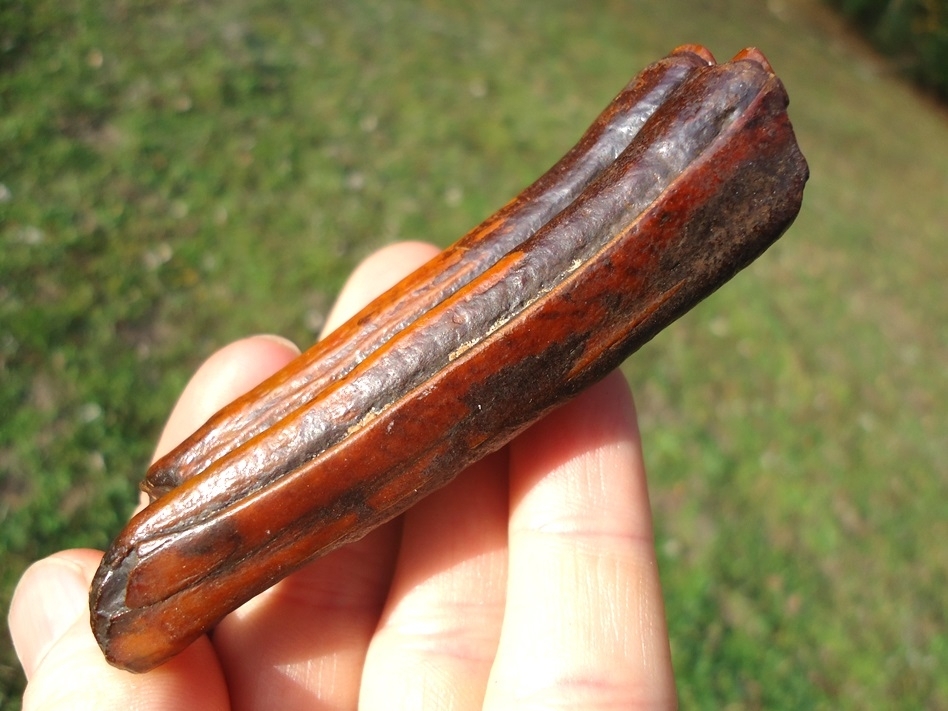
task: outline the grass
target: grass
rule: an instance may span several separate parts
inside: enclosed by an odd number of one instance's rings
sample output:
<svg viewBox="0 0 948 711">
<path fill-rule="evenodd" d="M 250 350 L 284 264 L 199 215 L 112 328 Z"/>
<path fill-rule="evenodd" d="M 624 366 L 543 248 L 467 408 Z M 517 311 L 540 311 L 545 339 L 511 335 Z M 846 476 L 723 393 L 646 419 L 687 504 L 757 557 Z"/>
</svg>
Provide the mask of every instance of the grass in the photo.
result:
<svg viewBox="0 0 948 711">
<path fill-rule="evenodd" d="M 549 166 L 635 71 L 682 42 L 702 42 L 722 60 L 748 44 L 760 45 L 783 77 L 792 98 L 791 115 L 813 173 L 800 219 L 764 258 L 634 356 L 627 365 L 642 420 L 679 690 L 684 709 L 948 708 L 948 627 L 946 623 L 948 452 L 948 308 L 945 304 L 948 147 L 946 115 L 899 81 L 811 0 L 632 3 L 373 3 L 234 2 L 219 4 L 5 0 L 0 10 L 0 411 L 0 538 L 2 604 L 28 562 L 66 546 L 104 547 L 123 524 L 163 419 L 190 373 L 212 350 L 248 332 L 275 331 L 309 343 L 344 276 L 360 257 L 387 241 L 422 237 L 446 246 Z M 0 709 L 17 708 L 23 680 L 7 642 L 0 649 Z"/>
</svg>

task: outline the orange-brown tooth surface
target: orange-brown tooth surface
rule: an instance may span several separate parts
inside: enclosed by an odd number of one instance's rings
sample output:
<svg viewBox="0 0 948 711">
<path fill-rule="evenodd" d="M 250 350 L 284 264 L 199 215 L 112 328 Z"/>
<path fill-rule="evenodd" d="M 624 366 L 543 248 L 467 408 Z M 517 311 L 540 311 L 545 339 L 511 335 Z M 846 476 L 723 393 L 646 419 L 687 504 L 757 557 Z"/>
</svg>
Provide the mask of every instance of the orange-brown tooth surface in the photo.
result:
<svg viewBox="0 0 948 711">
<path fill-rule="evenodd" d="M 131 671 L 147 671 L 179 652 L 235 608 L 311 560 L 361 536 L 400 513 L 613 369 L 635 350 L 758 257 L 790 226 L 799 211 L 808 171 L 788 118 L 786 90 L 758 49 L 743 50 L 729 63 L 715 64 L 706 49 L 688 44 L 640 73 L 562 161 L 499 212 L 269 380 L 224 409 L 149 472 L 145 488 L 158 498 L 130 521 L 107 552 L 93 583 L 90 600 L 93 631 L 109 662 Z"/>
</svg>

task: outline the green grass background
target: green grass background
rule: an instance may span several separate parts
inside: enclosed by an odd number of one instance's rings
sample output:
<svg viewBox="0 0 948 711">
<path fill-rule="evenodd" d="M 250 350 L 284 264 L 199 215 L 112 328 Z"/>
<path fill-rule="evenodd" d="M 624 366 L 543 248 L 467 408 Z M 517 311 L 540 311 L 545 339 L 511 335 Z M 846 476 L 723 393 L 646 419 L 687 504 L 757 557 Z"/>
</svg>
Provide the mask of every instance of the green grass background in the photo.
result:
<svg viewBox="0 0 948 711">
<path fill-rule="evenodd" d="M 104 547 L 123 524 L 163 420 L 190 373 L 211 351 L 244 334 L 273 330 L 308 344 L 346 274 L 358 259 L 386 242 L 420 238 L 447 245 L 519 191 L 563 152 L 634 72 L 682 42 L 705 42 L 723 61 L 747 44 L 761 46 L 789 88 L 792 118 L 813 172 L 802 212 L 793 228 L 768 254 L 627 362 L 644 430 L 663 580 L 683 709 L 948 708 L 948 513 L 948 375 L 948 248 L 948 122 L 945 111 L 902 83 L 815 0 L 456 2 L 132 2 L 128 0 L 0 0 L 0 542 L 3 606 L 28 562 L 66 546 Z M 7 638 L 0 642 L 0 709 L 17 709 L 23 681 Z"/>
</svg>

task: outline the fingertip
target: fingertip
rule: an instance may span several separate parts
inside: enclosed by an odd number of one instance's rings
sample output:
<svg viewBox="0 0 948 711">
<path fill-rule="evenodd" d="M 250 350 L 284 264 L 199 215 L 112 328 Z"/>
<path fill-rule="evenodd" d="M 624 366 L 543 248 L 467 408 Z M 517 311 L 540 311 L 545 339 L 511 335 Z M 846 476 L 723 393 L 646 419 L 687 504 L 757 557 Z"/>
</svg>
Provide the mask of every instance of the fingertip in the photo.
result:
<svg viewBox="0 0 948 711">
<path fill-rule="evenodd" d="M 282 356 L 286 355 L 294 357 L 300 354 L 301 350 L 297 344 L 285 337 L 275 334 L 265 333 L 261 333 L 240 340 L 234 343 L 247 345 L 247 341 L 252 346 L 258 346 L 264 348 L 269 345 L 275 347 L 274 355 Z"/>
<path fill-rule="evenodd" d="M 15 649 L 29 682 L 23 700 L 23 709 L 95 708 L 104 711 L 133 708 L 141 709 L 198 708 L 216 711 L 227 708 L 227 692 L 213 648 L 207 638 L 202 638 L 177 657 L 148 674 L 131 674 L 109 665 L 93 636 L 89 620 L 88 593 L 91 580 L 102 556 L 101 550 L 75 549 L 56 553 L 31 565 L 18 582 L 11 603 L 8 621 Z"/>
<path fill-rule="evenodd" d="M 80 617 L 88 617 L 88 593 L 90 581 L 102 553 L 88 550 L 62 551 L 34 563 L 26 570 L 15 588 L 8 615 L 8 623 L 15 650 L 27 677 L 31 677 L 48 651 Z"/>
<path fill-rule="evenodd" d="M 143 674 L 135 674 L 110 666 L 96 643 L 87 619 L 77 618 L 43 657 L 30 677 L 23 700 L 23 708 L 34 711 L 70 708 L 96 709 L 100 711 L 126 711 L 131 708 L 146 711 L 169 709 L 200 709 L 208 711 L 223 711 L 230 707 L 228 703 L 229 694 L 213 648 L 208 638 L 202 637 L 180 654 L 156 669 Z"/>
<path fill-rule="evenodd" d="M 440 251 L 438 247 L 428 243 L 417 241 L 407 241 L 384 246 L 367 257 L 359 264 L 346 281 L 327 319 L 322 334 L 324 336 L 339 326 L 359 311 L 362 307 L 394 285 L 410 273 L 437 255 Z"/>
<path fill-rule="evenodd" d="M 363 259 L 356 267 L 347 281 L 347 285 L 369 290 L 380 294 L 395 284 L 409 272 L 428 261 L 441 251 L 438 247 L 430 243 L 419 241 L 404 241 L 383 246 Z"/>
<path fill-rule="evenodd" d="M 267 334 L 261 334 L 238 340 L 223 347 L 208 357 L 191 378 L 174 407 L 156 448 L 154 460 L 165 454 L 191 434 L 221 408 L 254 387 L 298 356 L 300 351 L 296 345 L 283 337 Z"/>
</svg>

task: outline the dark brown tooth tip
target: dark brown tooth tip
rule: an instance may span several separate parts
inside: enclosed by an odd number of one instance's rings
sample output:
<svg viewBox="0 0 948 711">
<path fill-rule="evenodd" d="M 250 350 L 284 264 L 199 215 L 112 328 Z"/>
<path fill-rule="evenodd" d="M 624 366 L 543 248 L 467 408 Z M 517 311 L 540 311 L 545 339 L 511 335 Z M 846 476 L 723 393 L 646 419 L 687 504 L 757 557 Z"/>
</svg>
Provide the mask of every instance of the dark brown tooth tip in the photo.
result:
<svg viewBox="0 0 948 711">
<path fill-rule="evenodd" d="M 699 56 L 702 59 L 709 65 L 715 64 L 716 60 L 712 53 L 705 47 L 699 44 L 683 44 L 675 48 L 671 53 L 671 55 L 677 55 L 689 53 Z"/>
<path fill-rule="evenodd" d="M 751 61 L 757 63 L 767 72 L 773 74 L 775 73 L 772 66 L 763 53 L 757 47 L 750 47 L 744 49 L 737 53 L 731 61 L 733 62 L 746 61 Z"/>
<path fill-rule="evenodd" d="M 748 48 L 721 65 L 702 46 L 684 45 L 638 74 L 559 163 L 501 210 L 253 391 L 226 407 L 151 470 L 147 482 L 160 497 L 130 520 L 104 556 L 90 589 L 91 624 L 108 662 L 131 671 L 146 671 L 173 657 L 240 605 L 315 558 L 359 538 L 447 483 L 468 465 L 500 447 L 552 409 L 606 375 L 635 350 L 762 254 L 797 217 L 808 172 L 786 113 L 786 94 L 760 51 Z"/>
</svg>

